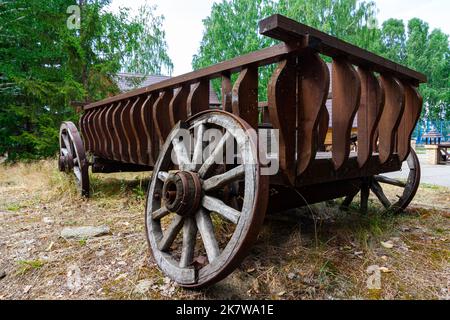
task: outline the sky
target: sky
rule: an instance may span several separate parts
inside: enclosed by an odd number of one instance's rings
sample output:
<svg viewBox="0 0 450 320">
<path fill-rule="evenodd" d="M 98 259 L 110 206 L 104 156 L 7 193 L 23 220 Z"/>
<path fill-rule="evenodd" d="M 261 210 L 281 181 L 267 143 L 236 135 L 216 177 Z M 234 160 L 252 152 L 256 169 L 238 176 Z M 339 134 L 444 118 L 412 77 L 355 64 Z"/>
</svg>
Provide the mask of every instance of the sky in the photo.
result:
<svg viewBox="0 0 450 320">
<path fill-rule="evenodd" d="M 146 2 L 152 5 L 157 5 L 157 9 L 156 13 L 164 15 L 165 19 L 164 27 L 166 34 L 166 38 L 168 45 L 168 53 L 174 64 L 173 76 L 175 76 L 186 73 L 192 70 L 191 64 L 193 55 L 197 53 L 203 34 L 203 27 L 202 20 L 209 16 L 213 2 L 221 2 L 217 0 L 127 0 L 112 0 L 109 10 L 117 13 L 120 7 L 129 7 L 135 10 L 140 6 Z M 438 28 L 450 35 L 450 0 L 374 0 L 379 10 L 378 18 L 380 23 L 390 18 L 402 19 L 406 22 L 413 17 L 417 17 L 429 23 L 431 29 Z"/>
</svg>

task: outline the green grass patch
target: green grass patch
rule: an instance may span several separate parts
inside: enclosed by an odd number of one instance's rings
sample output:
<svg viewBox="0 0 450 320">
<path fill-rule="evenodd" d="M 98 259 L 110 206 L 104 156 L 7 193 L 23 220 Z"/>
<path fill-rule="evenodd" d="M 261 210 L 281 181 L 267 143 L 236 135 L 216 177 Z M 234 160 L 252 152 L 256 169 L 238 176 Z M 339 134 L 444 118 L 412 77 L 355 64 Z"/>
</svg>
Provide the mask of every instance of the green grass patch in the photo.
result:
<svg viewBox="0 0 450 320">
<path fill-rule="evenodd" d="M 33 270 L 37 270 L 43 267 L 44 263 L 43 261 L 39 260 L 20 260 L 17 262 L 19 266 L 19 274 L 22 275 L 28 272 Z"/>
</svg>

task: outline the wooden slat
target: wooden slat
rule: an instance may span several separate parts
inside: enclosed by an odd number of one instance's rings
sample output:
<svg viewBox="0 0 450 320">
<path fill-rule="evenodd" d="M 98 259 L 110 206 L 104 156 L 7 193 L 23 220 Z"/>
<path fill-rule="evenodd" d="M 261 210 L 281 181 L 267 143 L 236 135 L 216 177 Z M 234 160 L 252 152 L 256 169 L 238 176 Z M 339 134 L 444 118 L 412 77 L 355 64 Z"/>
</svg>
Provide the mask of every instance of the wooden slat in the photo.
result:
<svg viewBox="0 0 450 320">
<path fill-rule="evenodd" d="M 113 159 L 117 161 L 121 161 L 120 150 L 120 140 L 119 134 L 116 128 L 116 118 L 120 113 L 122 106 L 125 102 L 118 102 L 113 108 L 111 113 L 110 114 L 110 119 L 109 119 L 111 127 L 112 127 L 111 131 L 112 141 L 113 141 L 112 148 Z"/>
<path fill-rule="evenodd" d="M 157 139 L 153 134 L 153 113 L 152 111 L 154 103 L 156 99 L 155 95 L 148 95 L 145 99 L 144 103 L 141 107 L 140 114 L 141 121 L 145 132 L 145 137 L 140 138 L 144 141 L 145 151 L 145 159 L 148 165 L 154 165 L 155 161 L 153 150 L 154 150 L 153 142 Z"/>
<path fill-rule="evenodd" d="M 108 157 L 107 150 L 107 144 L 106 121 L 106 114 L 107 110 L 111 108 L 111 106 L 102 109 L 99 114 L 98 118 L 99 122 L 100 142 L 100 147 L 99 152 L 102 157 L 106 158 Z"/>
<path fill-rule="evenodd" d="M 404 83 L 405 93 L 405 110 L 399 126 L 398 133 L 398 150 L 397 150 L 400 161 L 405 161 L 409 154 L 411 148 L 410 143 L 412 134 L 417 123 L 420 117 L 422 110 L 423 99 L 420 95 L 416 87 L 413 86 L 406 83 Z"/>
<path fill-rule="evenodd" d="M 358 163 L 360 168 L 366 166 L 369 161 L 372 154 L 375 131 L 381 118 L 385 101 L 385 95 L 380 83 L 376 76 L 370 70 L 360 67 L 358 71 L 361 83 L 361 99 L 358 111 L 358 126 L 357 130 L 358 138 Z"/>
<path fill-rule="evenodd" d="M 232 107 L 233 113 L 241 118 L 254 128 L 258 128 L 258 68 L 254 67 L 249 67 L 243 70 L 242 70 L 232 89 Z"/>
<path fill-rule="evenodd" d="M 129 151 L 132 163 L 145 165 L 146 163 L 144 159 L 145 154 L 143 148 L 146 147 L 142 145 L 145 141 L 144 136 L 145 138 L 145 132 L 142 126 L 140 119 L 140 109 L 144 101 L 143 97 L 137 97 L 137 98 L 132 107 L 130 111 L 130 122 L 131 126 L 132 136 L 133 143 L 129 147 Z"/>
<path fill-rule="evenodd" d="M 296 63 L 295 59 L 289 59 L 279 63 L 270 80 L 268 88 L 268 104 L 270 119 L 274 129 L 279 129 L 279 146 L 280 168 L 289 183 L 294 184 L 296 173 L 295 161 L 296 153 L 296 139 L 295 135 L 297 120 L 297 107 L 296 90 L 297 76 L 295 67 Z"/>
<path fill-rule="evenodd" d="M 209 104 L 210 84 L 208 79 L 203 79 L 192 87 L 187 101 L 187 112 L 188 118 L 201 112 L 209 109 Z"/>
<path fill-rule="evenodd" d="M 101 110 L 97 109 L 99 110 L 95 110 L 90 120 L 91 123 L 90 124 L 93 135 L 93 150 L 92 150 L 94 154 L 99 155 L 100 143 L 99 131 L 98 120 L 98 116 Z"/>
<path fill-rule="evenodd" d="M 132 136 L 130 118 L 131 114 L 130 113 L 132 107 L 136 99 L 130 99 L 124 108 L 122 108 L 120 115 L 120 124 L 124 139 L 120 141 L 122 145 L 122 151 L 121 156 L 122 162 L 133 163 L 131 158 L 130 149 L 130 145 L 137 143 L 133 141 Z"/>
<path fill-rule="evenodd" d="M 261 34 L 289 43 L 307 40 L 309 46 L 316 48 L 319 52 L 334 58 L 344 57 L 352 64 L 369 68 L 376 72 L 393 74 L 397 77 L 411 82 L 420 83 L 426 82 L 427 78 L 424 74 L 420 73 L 353 45 L 315 29 L 278 14 L 269 17 L 261 21 L 259 25 Z"/>
<path fill-rule="evenodd" d="M 222 109 L 228 112 L 232 112 L 232 86 L 231 77 L 230 73 L 224 73 L 222 76 L 221 90 L 222 100 Z"/>
<path fill-rule="evenodd" d="M 323 61 L 317 54 L 311 52 L 299 57 L 298 70 L 299 70 L 298 77 L 298 116 L 299 120 L 298 125 L 298 146 L 297 157 L 298 161 L 297 170 L 297 175 L 302 174 L 309 166 L 315 158 L 318 146 L 318 127 L 321 113 L 323 114 L 328 95 L 330 83 L 330 77 L 327 65 Z M 328 130 L 328 122 L 326 126 Z M 293 117 L 292 115 L 287 115 Z"/>
<path fill-rule="evenodd" d="M 171 101 L 173 97 L 173 90 L 170 89 L 162 92 L 156 101 L 153 108 L 153 122 L 156 132 L 158 139 L 159 137 L 160 145 L 164 143 L 165 139 L 171 131 L 170 118 L 170 114 L 169 106 Z"/>
<path fill-rule="evenodd" d="M 180 121 L 183 121 L 187 119 L 187 101 L 190 91 L 190 86 L 186 85 L 178 89 L 175 93 L 169 105 L 170 126 L 173 127 Z"/>
<path fill-rule="evenodd" d="M 333 87 L 332 121 L 333 135 L 332 139 L 333 149 L 333 159 L 335 170 L 339 170 L 349 158 L 350 148 L 350 141 L 352 125 L 359 105 L 361 92 L 361 84 L 357 72 L 350 63 L 343 59 L 334 59 L 332 71 L 333 75 L 333 79 L 332 83 Z"/>
<path fill-rule="evenodd" d="M 232 73 L 241 71 L 245 66 L 250 65 L 263 66 L 277 62 L 285 58 L 288 54 L 301 51 L 305 47 L 303 44 L 293 45 L 280 44 L 275 46 L 257 51 L 226 61 L 213 65 L 209 67 L 163 81 L 144 88 L 142 88 L 99 101 L 85 106 L 83 110 L 87 110 L 132 97 L 154 93 L 163 89 L 178 88 L 182 84 L 190 85 L 198 82 L 198 79 L 203 78 L 207 79 L 206 81 L 222 76 L 223 72 L 228 72 Z"/>
<path fill-rule="evenodd" d="M 382 75 L 381 78 L 382 87 L 384 88 L 386 99 L 385 105 L 379 125 L 379 156 L 381 164 L 386 163 L 394 153 L 395 149 L 395 140 L 400 122 L 402 116 L 405 108 L 404 87 L 396 78 Z"/>
<path fill-rule="evenodd" d="M 90 112 L 85 112 L 80 119 L 80 127 L 83 137 L 83 139 L 86 151 L 90 151 L 91 149 L 91 145 L 89 133 L 88 118 L 90 116 Z"/>
<path fill-rule="evenodd" d="M 115 108 L 121 103 L 115 103 L 108 108 L 105 117 L 105 122 L 106 136 L 107 146 L 106 150 L 109 159 L 115 159 L 114 152 L 115 138 L 112 115 Z"/>
<path fill-rule="evenodd" d="M 130 104 L 130 100 L 127 100 L 120 108 L 116 108 L 116 109 L 113 114 L 113 121 L 114 129 L 116 136 L 117 145 L 115 149 L 116 149 L 116 154 L 118 158 L 118 161 L 126 162 L 128 158 L 128 157 L 125 145 L 126 138 L 122 127 L 121 116 L 122 110 L 127 108 Z"/>
</svg>

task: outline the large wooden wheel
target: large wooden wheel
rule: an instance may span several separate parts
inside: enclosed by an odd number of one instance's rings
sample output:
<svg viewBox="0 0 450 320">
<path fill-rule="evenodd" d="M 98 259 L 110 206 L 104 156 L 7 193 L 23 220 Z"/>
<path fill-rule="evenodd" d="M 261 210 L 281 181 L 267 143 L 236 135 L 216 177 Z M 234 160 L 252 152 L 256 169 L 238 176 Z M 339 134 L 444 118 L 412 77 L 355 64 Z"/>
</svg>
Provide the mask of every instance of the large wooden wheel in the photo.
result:
<svg viewBox="0 0 450 320">
<path fill-rule="evenodd" d="M 358 192 L 360 192 L 360 209 L 363 213 L 367 212 L 369 196 L 371 191 L 375 196 L 377 200 L 383 205 L 386 210 L 393 213 L 399 213 L 406 209 L 413 199 L 419 187 L 421 174 L 420 163 L 414 150 L 411 150 L 411 152 L 407 159 L 408 170 L 409 170 L 406 182 L 401 180 L 391 178 L 384 175 L 378 175 L 362 179 L 361 183 L 361 187 Z M 342 205 L 343 208 L 348 208 L 357 194 L 356 193 L 346 197 Z"/>
<path fill-rule="evenodd" d="M 83 143 L 80 135 L 75 125 L 71 122 L 63 122 L 60 128 L 60 133 L 59 137 L 60 149 L 58 165 L 60 171 L 68 173 L 73 172 L 79 189 L 83 197 L 89 197 L 89 178 L 88 169 L 89 165 L 87 159 Z"/>
<path fill-rule="evenodd" d="M 147 196 L 146 215 L 146 228 L 147 238 L 156 262 L 162 271 L 181 286 L 193 288 L 197 288 L 211 284 L 221 280 L 231 273 L 240 263 L 247 253 L 257 236 L 264 219 L 268 196 L 268 178 L 260 175 L 260 167 L 258 161 L 256 136 L 248 133 L 249 125 L 238 117 L 224 111 L 207 111 L 197 115 L 183 123 L 179 123 L 171 132 L 162 148 L 153 172 Z M 218 165 L 217 160 L 223 157 L 225 148 L 229 152 L 229 145 L 236 150 L 230 163 Z M 208 145 L 208 136 L 211 131 L 221 133 L 219 138 Z"/>
</svg>

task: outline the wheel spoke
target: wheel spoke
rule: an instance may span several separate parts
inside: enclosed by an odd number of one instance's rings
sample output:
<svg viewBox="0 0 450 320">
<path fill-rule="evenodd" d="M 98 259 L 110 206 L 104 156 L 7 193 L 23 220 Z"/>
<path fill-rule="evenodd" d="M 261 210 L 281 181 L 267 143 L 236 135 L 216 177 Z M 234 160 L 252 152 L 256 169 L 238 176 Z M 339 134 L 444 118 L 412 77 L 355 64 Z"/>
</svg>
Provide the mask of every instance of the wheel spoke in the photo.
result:
<svg viewBox="0 0 450 320">
<path fill-rule="evenodd" d="M 204 181 L 203 186 L 204 191 L 208 191 L 222 188 L 230 183 L 242 178 L 245 176 L 245 169 L 244 165 L 241 165 L 223 174 L 212 177 Z"/>
<path fill-rule="evenodd" d="M 209 210 L 217 213 L 221 215 L 221 216 L 235 224 L 237 224 L 239 220 L 240 214 L 240 212 L 230 207 L 220 200 L 209 196 L 204 196 L 202 203 L 203 207 L 204 207 Z"/>
<path fill-rule="evenodd" d="M 357 191 L 351 194 L 346 197 L 341 205 L 341 210 L 343 210 L 348 209 L 350 205 L 355 197 L 359 192 L 360 190 L 358 189 Z"/>
<path fill-rule="evenodd" d="M 204 247 L 206 251 L 208 258 L 210 264 L 220 255 L 220 251 L 214 232 L 214 227 L 209 213 L 207 213 L 205 209 L 200 209 L 196 215 L 196 220 L 197 226 L 203 241 Z"/>
<path fill-rule="evenodd" d="M 70 148 L 70 141 L 68 135 L 67 137 L 67 133 L 63 133 L 62 136 L 65 146 L 69 151 Z"/>
<path fill-rule="evenodd" d="M 230 138 L 231 134 L 227 131 L 216 146 L 215 150 L 211 153 L 211 154 L 205 161 L 201 167 L 198 172 L 200 177 L 203 178 L 207 175 L 216 161 L 216 158 L 223 153 L 223 149 L 227 140 Z"/>
<path fill-rule="evenodd" d="M 388 209 L 391 207 L 391 203 L 390 202 L 387 198 L 383 191 L 382 187 L 380 185 L 377 181 L 373 180 L 371 184 L 370 188 L 374 193 L 386 209 Z"/>
<path fill-rule="evenodd" d="M 379 182 L 396 186 L 401 187 L 406 187 L 406 183 L 405 183 L 401 181 L 383 176 L 379 175 L 375 176 L 374 175 L 374 179 L 378 182 Z"/>
<path fill-rule="evenodd" d="M 190 162 L 187 149 L 183 141 L 180 141 L 178 137 L 173 140 L 173 145 L 174 149 L 180 169 L 183 170 L 185 166 L 189 166 Z"/>
<path fill-rule="evenodd" d="M 361 213 L 366 214 L 367 214 L 368 210 L 368 200 L 370 191 L 369 186 L 367 182 L 364 182 L 361 187 L 361 192 L 360 207 Z"/>
<path fill-rule="evenodd" d="M 162 180 L 160 181 L 165 182 L 169 175 L 167 172 L 161 171 L 159 173 L 158 171 L 158 176 L 159 180 Z"/>
<path fill-rule="evenodd" d="M 176 215 L 171 224 L 167 229 L 165 232 L 165 234 L 159 243 L 158 248 L 162 251 L 167 251 L 170 247 L 183 226 L 183 217 Z"/>
<path fill-rule="evenodd" d="M 184 219 L 183 234 L 183 244 L 181 257 L 179 265 L 182 269 L 188 267 L 192 264 L 194 256 L 195 244 L 196 243 L 197 227 L 195 221 L 193 217 L 189 217 Z"/>
<path fill-rule="evenodd" d="M 159 220 L 170 214 L 170 213 L 166 207 L 164 206 L 152 213 L 152 216 L 153 220 Z"/>
<path fill-rule="evenodd" d="M 67 156 L 69 153 L 70 152 L 66 149 L 68 148 L 61 148 L 61 153 L 65 156 Z"/>
<path fill-rule="evenodd" d="M 73 169 L 75 175 L 78 182 L 81 182 L 82 178 L 82 175 L 79 167 L 75 166 Z"/>
<path fill-rule="evenodd" d="M 198 170 L 198 168 L 202 165 L 203 155 L 203 138 L 205 130 L 205 124 L 200 124 L 197 130 L 196 143 L 195 141 L 194 152 L 192 162 L 189 167 L 189 170 L 194 171 Z"/>
</svg>

